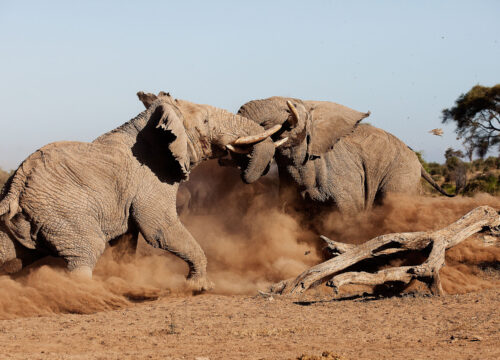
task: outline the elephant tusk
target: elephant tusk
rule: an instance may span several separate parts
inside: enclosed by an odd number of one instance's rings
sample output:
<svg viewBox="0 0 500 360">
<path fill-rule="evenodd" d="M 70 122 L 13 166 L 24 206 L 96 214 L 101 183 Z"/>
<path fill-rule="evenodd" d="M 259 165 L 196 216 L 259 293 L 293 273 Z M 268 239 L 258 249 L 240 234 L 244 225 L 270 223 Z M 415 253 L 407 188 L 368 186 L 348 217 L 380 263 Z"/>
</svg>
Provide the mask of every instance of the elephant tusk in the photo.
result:
<svg viewBox="0 0 500 360">
<path fill-rule="evenodd" d="M 276 125 L 271 128 L 263 132 L 262 134 L 243 137 L 238 138 L 238 139 L 233 142 L 234 145 L 249 145 L 254 144 L 260 142 L 264 140 L 275 133 L 281 129 L 282 125 Z"/>
<path fill-rule="evenodd" d="M 291 121 L 291 125 L 294 126 L 296 126 L 299 121 L 299 116 L 297 111 L 294 105 L 288 100 L 287 101 L 287 105 L 290 110 L 292 113 L 292 118 L 294 118 L 295 119 Z"/>
<path fill-rule="evenodd" d="M 286 142 L 288 141 L 288 137 L 286 137 L 282 139 L 275 142 L 274 141 L 275 148 L 277 148 L 282 145 Z"/>
<path fill-rule="evenodd" d="M 237 147 L 232 146 L 234 145 L 228 144 L 224 147 L 229 150 L 235 153 L 244 154 L 246 154 L 250 152 L 251 150 L 250 148 L 246 149 L 244 149 Z"/>
</svg>

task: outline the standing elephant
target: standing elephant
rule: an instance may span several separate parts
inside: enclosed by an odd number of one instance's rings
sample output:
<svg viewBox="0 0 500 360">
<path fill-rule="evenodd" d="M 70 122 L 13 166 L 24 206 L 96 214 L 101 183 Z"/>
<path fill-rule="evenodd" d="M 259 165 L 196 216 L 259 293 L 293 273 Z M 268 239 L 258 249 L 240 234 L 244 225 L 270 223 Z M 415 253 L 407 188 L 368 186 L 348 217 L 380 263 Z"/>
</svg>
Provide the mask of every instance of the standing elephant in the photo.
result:
<svg viewBox="0 0 500 360">
<path fill-rule="evenodd" d="M 194 290 L 204 290 L 212 287 L 206 276 L 207 260 L 201 247 L 181 223 L 176 212 L 176 196 L 180 181 L 187 179 L 190 170 L 203 160 L 227 155 L 229 148 L 238 151 L 244 148 L 250 151 L 248 165 L 241 169 L 241 178 L 248 183 L 255 182 L 265 171 L 274 157 L 275 145 L 269 136 L 278 128 L 266 131 L 255 122 L 208 105 L 200 105 L 176 99 L 162 92 L 158 97 L 140 92 L 138 98 L 152 100 L 148 109 L 130 121 L 101 136 L 91 143 L 75 142 L 57 142 L 44 146 L 26 159 L 8 181 L 0 197 L 0 264 L 13 261 L 26 263 L 47 254 L 63 257 L 67 265 L 68 270 L 81 276 L 91 277 L 93 269 L 107 242 L 127 232 L 137 235 L 139 231 L 150 245 L 172 252 L 187 262 L 189 266 L 188 282 Z"/>
<path fill-rule="evenodd" d="M 275 141 L 279 139 L 288 141 L 276 151 L 275 157 L 278 166 L 281 194 L 289 187 L 297 190 L 301 200 L 317 205 L 336 206 L 342 213 L 352 213 L 371 208 L 373 204 L 382 200 L 385 195 L 391 192 L 408 193 L 419 193 L 421 175 L 435 188 L 444 195 L 451 196 L 441 189 L 423 168 L 414 152 L 395 136 L 368 124 L 360 124 L 361 120 L 367 117 L 369 113 L 362 113 L 332 102 L 316 101 L 304 101 L 292 98 L 272 97 L 267 99 L 251 101 L 243 105 L 237 114 L 250 119 L 267 128 L 282 124 L 281 130 L 272 136 Z"/>
</svg>

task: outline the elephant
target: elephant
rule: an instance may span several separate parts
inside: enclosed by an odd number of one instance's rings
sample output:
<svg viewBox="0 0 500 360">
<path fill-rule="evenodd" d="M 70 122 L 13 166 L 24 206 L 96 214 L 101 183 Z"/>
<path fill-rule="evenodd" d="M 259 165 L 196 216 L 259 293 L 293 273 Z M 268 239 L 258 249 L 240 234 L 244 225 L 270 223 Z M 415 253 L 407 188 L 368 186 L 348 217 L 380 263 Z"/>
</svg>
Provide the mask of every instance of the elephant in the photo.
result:
<svg viewBox="0 0 500 360">
<path fill-rule="evenodd" d="M 237 114 L 253 120 L 266 128 L 282 125 L 281 129 L 272 136 L 274 141 L 287 141 L 276 151 L 275 158 L 278 167 L 281 198 L 291 191 L 293 200 L 299 201 L 299 206 L 314 205 L 314 208 L 327 209 L 335 207 L 342 213 L 350 214 L 370 209 L 374 204 L 379 204 L 387 194 L 393 192 L 414 194 L 419 192 L 421 176 L 428 181 L 433 187 L 446 196 L 455 196 L 445 192 L 422 167 L 414 151 L 392 134 L 368 124 L 359 123 L 371 114 L 356 111 L 340 104 L 324 101 L 304 101 L 299 99 L 275 96 L 267 99 L 250 101 L 241 106 Z"/>
<path fill-rule="evenodd" d="M 267 170 L 275 152 L 275 145 L 270 137 L 279 127 L 267 131 L 253 121 L 212 106 L 195 104 L 184 100 L 175 99 L 162 91 L 158 96 L 139 92 L 138 96 L 144 102 L 148 102 L 148 108 L 130 121 L 88 143 L 71 141 L 55 142 L 42 147 L 25 159 L 6 184 L 0 196 L 0 265 L 16 263 L 21 267 L 45 255 L 52 255 L 63 259 L 69 272 L 80 277 L 91 278 L 94 267 L 109 241 L 127 233 L 136 237 L 140 232 L 148 244 L 170 252 L 183 259 L 189 266 L 187 282 L 194 291 L 209 290 L 213 285 L 207 278 L 207 259 L 201 247 L 180 221 L 176 209 L 176 196 L 180 182 L 188 179 L 189 172 L 203 160 L 226 156 L 229 151 L 249 150 L 247 166 L 241 168 L 241 177 L 246 184 L 256 181 Z"/>
</svg>

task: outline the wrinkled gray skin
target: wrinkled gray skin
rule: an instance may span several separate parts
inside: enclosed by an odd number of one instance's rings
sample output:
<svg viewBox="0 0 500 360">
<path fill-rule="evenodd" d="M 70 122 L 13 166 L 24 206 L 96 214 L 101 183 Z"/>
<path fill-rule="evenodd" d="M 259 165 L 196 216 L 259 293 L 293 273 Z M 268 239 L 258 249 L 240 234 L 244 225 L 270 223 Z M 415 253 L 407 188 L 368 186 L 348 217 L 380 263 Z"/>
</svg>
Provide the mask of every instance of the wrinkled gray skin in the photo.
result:
<svg viewBox="0 0 500 360">
<path fill-rule="evenodd" d="M 180 181 L 185 180 L 190 170 L 203 160 L 227 155 L 225 146 L 242 136 L 261 134 L 264 128 L 247 119 L 207 105 L 199 105 L 165 96 L 160 96 L 152 102 L 147 110 L 118 128 L 101 136 L 92 143 L 72 142 L 57 142 L 45 146 L 28 157 L 8 181 L 0 198 L 0 265 L 24 265 L 44 255 L 62 256 L 69 270 L 80 276 L 89 277 L 107 242 L 125 233 L 141 233 L 150 245 L 172 252 L 187 262 L 189 266 L 188 282 L 194 290 L 203 290 L 212 287 L 206 276 L 207 259 L 200 246 L 180 222 L 176 210 L 176 196 Z M 274 153 L 274 143 L 268 138 L 253 146 L 248 167 L 242 169 L 242 178 L 249 183 L 258 179 L 272 160 Z"/>
<path fill-rule="evenodd" d="M 280 194 L 289 196 L 287 189 L 293 188 L 299 199 L 301 205 L 323 205 L 327 208 L 335 206 L 343 213 L 354 213 L 371 208 L 374 203 L 379 203 L 389 192 L 406 193 L 419 193 L 421 175 L 443 194 L 450 196 L 439 187 L 423 169 L 415 153 L 396 137 L 382 130 L 367 124 L 358 123 L 370 113 L 362 113 L 332 102 L 306 101 L 290 98 L 272 97 L 267 99 L 251 101 L 245 104 L 239 109 L 238 114 L 250 119 L 267 128 L 277 124 L 283 124 L 282 130 L 273 136 L 275 141 L 286 137 L 290 139 L 276 151 L 275 159 L 278 166 L 280 183 Z M 291 102 L 297 110 L 298 120 L 287 105 L 287 101 Z"/>
</svg>

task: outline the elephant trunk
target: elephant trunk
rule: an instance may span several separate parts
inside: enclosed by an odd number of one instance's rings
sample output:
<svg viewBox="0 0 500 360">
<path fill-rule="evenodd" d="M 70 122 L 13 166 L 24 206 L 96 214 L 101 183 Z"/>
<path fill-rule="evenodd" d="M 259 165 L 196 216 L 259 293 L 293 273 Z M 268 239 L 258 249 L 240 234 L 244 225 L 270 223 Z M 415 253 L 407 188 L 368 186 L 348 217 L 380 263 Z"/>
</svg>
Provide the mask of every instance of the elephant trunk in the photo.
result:
<svg viewBox="0 0 500 360">
<path fill-rule="evenodd" d="M 220 126 L 212 136 L 215 138 L 215 142 L 224 147 L 242 137 L 246 137 L 263 134 L 266 130 L 261 126 L 257 124 L 253 121 L 241 116 L 233 114 L 224 110 L 218 109 L 219 113 Z M 249 159 L 246 165 L 242 170 L 241 177 L 245 183 L 251 183 L 259 179 L 265 173 L 273 158 L 275 150 L 275 145 L 270 137 L 250 145 L 251 149 L 248 155 Z"/>
<path fill-rule="evenodd" d="M 267 173 L 268 170 L 275 151 L 275 146 L 273 142 L 268 140 L 258 144 L 254 146 L 252 151 L 250 154 L 250 159 L 247 168 L 242 172 L 241 177 L 244 182 L 248 184 L 254 182 Z"/>
</svg>

